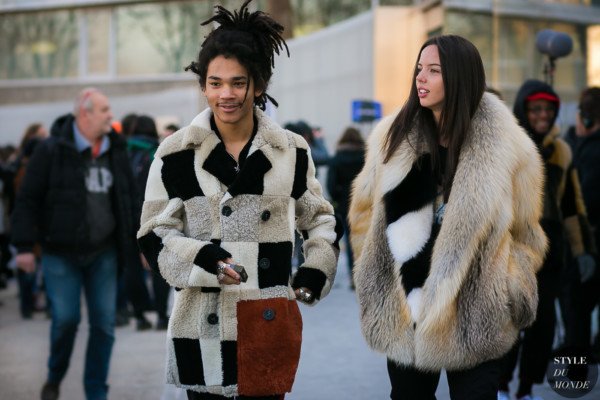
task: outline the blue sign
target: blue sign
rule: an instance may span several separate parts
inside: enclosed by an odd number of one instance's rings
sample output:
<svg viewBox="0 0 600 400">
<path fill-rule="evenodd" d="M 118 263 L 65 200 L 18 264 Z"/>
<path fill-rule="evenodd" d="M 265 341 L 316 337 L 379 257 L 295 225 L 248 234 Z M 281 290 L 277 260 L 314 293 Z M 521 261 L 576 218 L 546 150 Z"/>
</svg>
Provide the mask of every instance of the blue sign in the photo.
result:
<svg viewBox="0 0 600 400">
<path fill-rule="evenodd" d="M 371 122 L 378 119 L 382 118 L 382 107 L 381 103 L 375 101 L 363 100 L 352 100 L 352 122 Z"/>
</svg>

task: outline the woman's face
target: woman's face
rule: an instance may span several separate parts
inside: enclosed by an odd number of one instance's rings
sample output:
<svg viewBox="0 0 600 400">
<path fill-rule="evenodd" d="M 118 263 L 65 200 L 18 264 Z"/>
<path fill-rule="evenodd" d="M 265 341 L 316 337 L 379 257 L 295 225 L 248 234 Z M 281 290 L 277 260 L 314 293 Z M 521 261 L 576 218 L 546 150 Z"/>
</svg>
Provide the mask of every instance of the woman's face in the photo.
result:
<svg viewBox="0 0 600 400">
<path fill-rule="evenodd" d="M 48 133 L 46 129 L 42 126 L 40 126 L 40 127 L 37 131 L 35 135 L 37 137 L 44 139 L 48 137 Z"/>
<path fill-rule="evenodd" d="M 419 99 L 422 107 L 428 108 L 432 111 L 437 122 L 438 122 L 444 102 L 445 93 L 440 60 L 437 45 L 429 45 L 422 50 L 417 67 L 416 86 Z"/>
</svg>

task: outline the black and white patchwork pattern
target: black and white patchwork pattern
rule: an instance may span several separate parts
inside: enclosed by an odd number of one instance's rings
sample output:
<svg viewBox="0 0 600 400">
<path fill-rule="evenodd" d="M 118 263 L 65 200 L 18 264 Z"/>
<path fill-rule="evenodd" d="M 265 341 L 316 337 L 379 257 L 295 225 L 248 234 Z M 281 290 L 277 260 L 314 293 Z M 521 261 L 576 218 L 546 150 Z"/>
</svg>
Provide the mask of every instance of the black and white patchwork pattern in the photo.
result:
<svg viewBox="0 0 600 400">
<path fill-rule="evenodd" d="M 430 154 L 425 154 L 415 163 L 406 176 L 397 186 L 385 193 L 384 198 L 386 214 L 386 234 L 388 245 L 396 263 L 400 265 L 400 274 L 414 321 L 420 312 L 421 300 L 421 288 L 425 281 L 430 267 L 430 262 L 436 230 L 433 225 L 434 212 L 433 208 L 437 193 L 437 185 L 431 166 L 431 158 Z"/>
<path fill-rule="evenodd" d="M 138 240 L 141 248 L 152 266 L 158 268 L 170 285 L 184 289 L 177 292 L 169 329 L 168 381 L 182 387 L 229 396 L 237 395 L 237 305 L 239 301 L 282 298 L 295 299 L 292 287 L 305 286 L 312 289 L 318 300 L 328 294 L 333 282 L 337 261 L 339 236 L 332 207 L 323 197 L 305 141 L 300 137 L 277 126 L 260 111 L 256 110 L 258 129 L 243 167 L 236 176 L 230 176 L 221 166 L 223 154 L 218 136 L 210 130 L 210 110 L 205 110 L 187 127 L 166 139 L 158 150 L 150 171 Z M 214 261 L 228 257 L 245 266 L 249 280 L 238 286 L 220 285 L 216 278 Z M 305 263 L 293 278 L 291 264 L 295 228 L 306 232 Z"/>
</svg>

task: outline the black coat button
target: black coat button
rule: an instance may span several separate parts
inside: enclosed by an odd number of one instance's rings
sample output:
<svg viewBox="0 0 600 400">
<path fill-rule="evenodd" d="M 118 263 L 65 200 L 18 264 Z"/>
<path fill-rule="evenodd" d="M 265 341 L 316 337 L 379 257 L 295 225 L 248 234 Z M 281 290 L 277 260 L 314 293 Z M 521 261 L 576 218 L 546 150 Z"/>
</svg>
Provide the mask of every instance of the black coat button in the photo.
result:
<svg viewBox="0 0 600 400">
<path fill-rule="evenodd" d="M 231 207 L 227 206 L 224 206 L 222 209 L 222 215 L 226 216 L 227 217 L 231 215 L 232 214 L 232 210 Z"/>
<path fill-rule="evenodd" d="M 258 264 L 261 269 L 268 269 L 270 266 L 270 260 L 267 258 L 263 258 L 259 260 L 259 264 Z"/>
<path fill-rule="evenodd" d="M 265 210 L 261 215 L 262 222 L 263 221 L 267 222 L 270 218 L 271 214 L 269 210 Z"/>
<path fill-rule="evenodd" d="M 212 313 L 208 315 L 207 319 L 208 323 L 212 325 L 216 325 L 218 323 L 219 319 L 217 315 L 218 314 Z"/>
<path fill-rule="evenodd" d="M 275 311 L 272 309 L 268 308 L 263 311 L 263 318 L 268 321 L 270 321 L 274 319 L 275 317 Z"/>
</svg>

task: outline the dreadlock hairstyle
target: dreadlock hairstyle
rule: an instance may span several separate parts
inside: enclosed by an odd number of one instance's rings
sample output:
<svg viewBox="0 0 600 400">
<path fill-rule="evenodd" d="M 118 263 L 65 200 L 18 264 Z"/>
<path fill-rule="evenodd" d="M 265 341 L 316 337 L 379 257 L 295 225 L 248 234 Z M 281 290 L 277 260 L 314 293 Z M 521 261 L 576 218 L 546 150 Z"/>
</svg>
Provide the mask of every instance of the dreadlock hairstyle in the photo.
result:
<svg viewBox="0 0 600 400">
<path fill-rule="evenodd" d="M 275 53 L 280 55 L 280 50 L 285 49 L 289 58 L 289 49 L 281 34 L 285 28 L 275 21 L 268 15 L 260 11 L 249 13 L 248 4 L 253 0 L 246 0 L 238 11 L 231 12 L 221 6 L 215 6 L 216 14 L 201 24 L 202 26 L 215 22 L 220 25 L 208 34 L 201 46 L 197 61 L 192 62 L 185 70 L 190 70 L 199 76 L 200 87 L 205 88 L 208 65 L 213 59 L 220 55 L 229 58 L 235 58 L 248 72 L 254 81 L 255 88 L 261 91 L 261 95 L 254 99 L 254 104 L 264 111 L 268 100 L 278 107 L 277 102 L 270 96 L 266 92 L 272 73 Z"/>
</svg>

